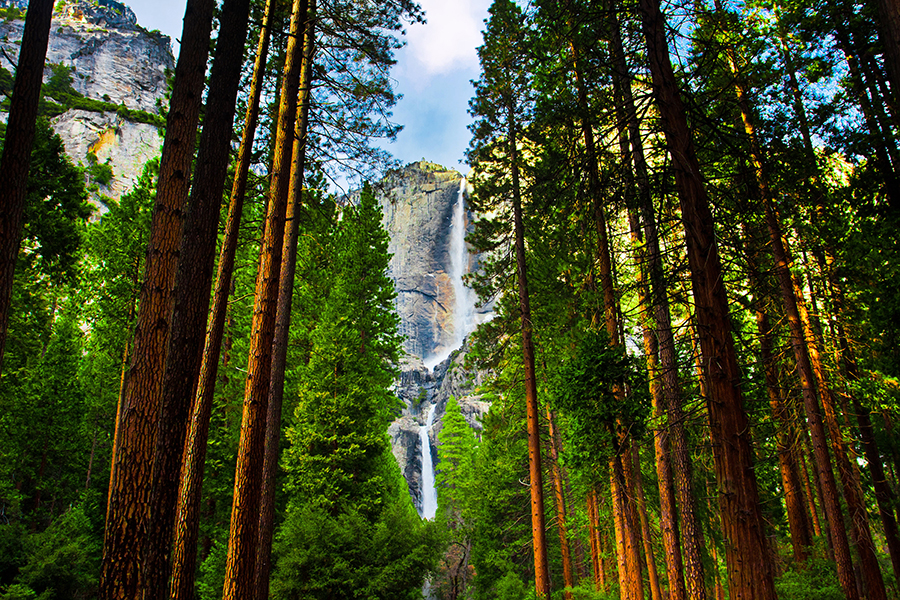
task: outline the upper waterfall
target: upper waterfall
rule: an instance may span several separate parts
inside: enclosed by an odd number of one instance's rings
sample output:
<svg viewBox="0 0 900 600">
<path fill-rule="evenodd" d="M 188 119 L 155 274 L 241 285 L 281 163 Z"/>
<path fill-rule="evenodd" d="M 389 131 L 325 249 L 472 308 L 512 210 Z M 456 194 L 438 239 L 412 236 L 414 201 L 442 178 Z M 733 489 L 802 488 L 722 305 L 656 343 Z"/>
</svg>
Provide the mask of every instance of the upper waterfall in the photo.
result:
<svg viewBox="0 0 900 600">
<path fill-rule="evenodd" d="M 464 276 L 469 273 L 470 255 L 465 240 L 467 229 L 467 214 L 465 203 L 467 181 L 464 176 L 460 181 L 456 202 L 453 207 L 449 236 L 449 256 L 450 262 L 448 272 L 453 291 L 452 325 L 453 329 L 453 342 L 437 349 L 425 358 L 424 363 L 430 370 L 443 361 L 455 350 L 461 347 L 465 339 L 475 328 L 476 295 L 473 290 L 465 285 Z"/>
</svg>

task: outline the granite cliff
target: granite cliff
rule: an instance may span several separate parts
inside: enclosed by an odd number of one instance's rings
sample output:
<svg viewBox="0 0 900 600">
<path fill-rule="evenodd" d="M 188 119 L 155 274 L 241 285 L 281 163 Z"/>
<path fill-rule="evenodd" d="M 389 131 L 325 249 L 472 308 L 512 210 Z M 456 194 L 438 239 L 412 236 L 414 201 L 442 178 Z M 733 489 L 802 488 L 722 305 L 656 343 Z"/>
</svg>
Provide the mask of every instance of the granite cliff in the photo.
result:
<svg viewBox="0 0 900 600">
<path fill-rule="evenodd" d="M 471 303 L 472 299 L 459 283 L 460 263 L 464 273 L 477 269 L 478 257 L 467 252 L 461 238 L 471 225 L 471 214 L 458 205 L 468 191 L 462 174 L 422 160 L 392 172 L 375 188 L 384 212 L 383 224 L 390 236 L 389 251 L 393 254 L 389 270 L 398 294 L 396 302 L 407 354 L 401 365 L 401 375 L 397 385 L 397 395 L 404 402 L 401 414 L 389 427 L 393 452 L 408 483 L 410 493 L 417 507 L 421 508 L 422 443 L 419 434 L 429 408 L 435 405 L 435 423 L 428 435 L 432 456 L 436 456 L 439 433 L 448 398 L 453 395 L 459 402 L 462 412 L 473 429 L 481 431 L 479 419 L 490 407 L 476 391 L 487 374 L 466 369 L 463 362 L 467 348 L 465 337 L 475 326 L 491 316 L 491 306 L 476 308 L 467 319 L 461 318 L 460 303 Z"/>
<path fill-rule="evenodd" d="M 134 15 L 128 7 L 112 0 L 93 2 L 81 0 L 74 2 L 60 2 L 55 7 L 43 79 L 47 82 L 60 67 L 67 69 L 71 79 L 71 88 L 86 100 L 80 103 L 87 108 L 70 108 L 51 119 L 52 128 L 62 137 L 67 153 L 75 163 L 89 164 L 88 154 L 92 154 L 101 164 L 109 160 L 113 175 L 108 183 L 99 187 L 98 192 L 115 198 L 131 188 L 146 162 L 159 154 L 162 140 L 159 124 L 164 108 L 167 80 L 174 67 L 169 38 L 157 32 L 149 32 L 138 25 Z M 13 73 L 24 26 L 24 19 L 12 19 L 0 23 L 0 66 Z"/>
</svg>

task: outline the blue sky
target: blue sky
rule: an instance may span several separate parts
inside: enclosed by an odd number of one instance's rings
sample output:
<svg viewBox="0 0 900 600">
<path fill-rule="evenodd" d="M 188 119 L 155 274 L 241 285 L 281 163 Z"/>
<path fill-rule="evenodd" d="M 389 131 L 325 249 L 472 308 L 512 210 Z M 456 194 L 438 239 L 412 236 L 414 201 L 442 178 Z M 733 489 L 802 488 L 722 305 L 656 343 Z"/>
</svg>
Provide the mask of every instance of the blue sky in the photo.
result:
<svg viewBox="0 0 900 600">
<path fill-rule="evenodd" d="M 472 121 L 467 113 L 468 101 L 474 92 L 470 81 L 477 78 L 479 73 L 476 49 L 481 43 L 481 32 L 490 0 L 419 0 L 426 13 L 428 24 L 408 26 L 407 46 L 397 53 L 398 62 L 392 73 L 397 89 L 404 97 L 394 109 L 394 120 L 405 127 L 395 143 L 383 145 L 403 163 L 425 159 L 467 173 L 468 167 L 462 163 L 469 140 L 467 125 Z M 125 0 L 136 14 L 140 24 L 149 29 L 158 29 L 175 40 L 180 36 L 185 0 Z"/>
</svg>

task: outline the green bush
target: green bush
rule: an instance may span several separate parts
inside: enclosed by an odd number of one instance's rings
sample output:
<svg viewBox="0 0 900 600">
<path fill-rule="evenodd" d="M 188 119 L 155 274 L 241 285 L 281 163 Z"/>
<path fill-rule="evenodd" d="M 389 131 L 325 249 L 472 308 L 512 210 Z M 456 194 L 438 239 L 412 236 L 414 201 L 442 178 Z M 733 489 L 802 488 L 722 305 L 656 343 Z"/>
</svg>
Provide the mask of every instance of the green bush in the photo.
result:
<svg viewBox="0 0 900 600">
<path fill-rule="evenodd" d="M 845 597 L 836 575 L 834 563 L 823 559 L 810 558 L 804 570 L 794 570 L 788 571 L 775 580 L 776 589 L 778 597 L 793 600 L 841 600 Z"/>
</svg>

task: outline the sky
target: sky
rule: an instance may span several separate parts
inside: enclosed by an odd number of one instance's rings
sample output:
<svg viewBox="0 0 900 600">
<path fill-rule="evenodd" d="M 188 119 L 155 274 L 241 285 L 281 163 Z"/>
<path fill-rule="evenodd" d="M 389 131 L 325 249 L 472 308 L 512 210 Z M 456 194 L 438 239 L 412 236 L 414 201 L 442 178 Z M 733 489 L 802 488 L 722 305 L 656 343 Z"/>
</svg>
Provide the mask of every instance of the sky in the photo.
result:
<svg viewBox="0 0 900 600">
<path fill-rule="evenodd" d="M 424 159 L 467 174 L 464 155 L 470 139 L 467 125 L 472 121 L 467 112 L 468 102 L 473 94 L 472 80 L 479 76 L 479 67 L 476 49 L 482 42 L 481 34 L 490 0 L 418 0 L 426 13 L 427 24 L 407 27 L 406 46 L 396 53 L 397 63 L 391 72 L 397 90 L 403 97 L 394 109 L 394 121 L 404 126 L 394 143 L 385 143 L 381 145 L 404 164 Z M 185 0 L 124 0 L 136 14 L 139 24 L 148 29 L 157 29 L 171 37 L 177 53 L 177 40 L 180 36 Z"/>
</svg>

